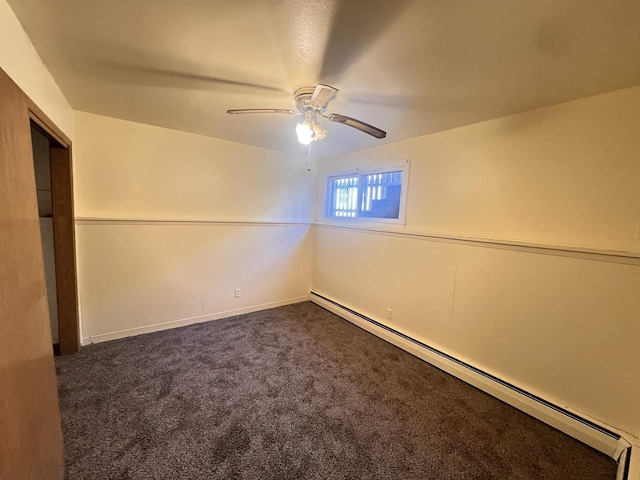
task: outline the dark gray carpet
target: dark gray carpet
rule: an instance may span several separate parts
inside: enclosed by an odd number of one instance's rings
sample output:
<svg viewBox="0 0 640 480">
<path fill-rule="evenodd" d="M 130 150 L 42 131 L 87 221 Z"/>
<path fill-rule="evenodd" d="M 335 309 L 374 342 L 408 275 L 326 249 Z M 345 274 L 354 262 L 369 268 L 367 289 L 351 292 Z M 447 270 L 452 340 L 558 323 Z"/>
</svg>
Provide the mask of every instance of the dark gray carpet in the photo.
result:
<svg viewBox="0 0 640 480">
<path fill-rule="evenodd" d="M 393 479 L 615 479 L 615 461 L 400 350 L 309 302 L 86 347 L 78 355 L 56 359 L 66 452 L 67 479 Z"/>
</svg>

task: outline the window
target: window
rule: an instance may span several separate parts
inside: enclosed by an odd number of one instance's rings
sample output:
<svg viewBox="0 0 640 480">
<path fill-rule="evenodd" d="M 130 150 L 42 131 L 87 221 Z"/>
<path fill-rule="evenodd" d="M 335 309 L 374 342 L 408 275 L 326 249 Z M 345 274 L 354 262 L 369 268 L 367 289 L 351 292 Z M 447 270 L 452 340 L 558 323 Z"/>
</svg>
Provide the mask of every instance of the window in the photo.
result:
<svg viewBox="0 0 640 480">
<path fill-rule="evenodd" d="M 398 223 L 404 223 L 404 208 L 406 197 L 403 191 L 403 186 L 408 182 L 408 162 L 397 166 L 344 175 L 328 177 L 326 196 L 326 217 L 338 219 L 356 219 Z"/>
</svg>

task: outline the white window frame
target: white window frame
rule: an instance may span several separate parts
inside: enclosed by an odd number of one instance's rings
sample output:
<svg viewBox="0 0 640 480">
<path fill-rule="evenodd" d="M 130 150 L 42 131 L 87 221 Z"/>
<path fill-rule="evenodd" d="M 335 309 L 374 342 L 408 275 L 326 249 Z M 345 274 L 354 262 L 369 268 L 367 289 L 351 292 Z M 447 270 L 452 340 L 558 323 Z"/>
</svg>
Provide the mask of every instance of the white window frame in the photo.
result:
<svg viewBox="0 0 640 480">
<path fill-rule="evenodd" d="M 323 210 L 323 220 L 327 222 L 358 224 L 381 224 L 402 225 L 406 225 L 406 208 L 410 169 L 410 160 L 405 160 L 400 162 L 390 163 L 368 166 L 365 168 L 358 168 L 351 170 L 336 172 L 331 172 L 326 175 Z M 402 180 L 398 218 L 390 218 L 364 217 L 360 215 L 363 182 L 359 179 L 367 175 L 388 173 L 402 171 Z M 343 178 L 353 177 L 358 176 L 357 212 L 355 217 L 341 217 L 329 215 L 331 208 L 329 195 L 332 180 Z"/>
</svg>

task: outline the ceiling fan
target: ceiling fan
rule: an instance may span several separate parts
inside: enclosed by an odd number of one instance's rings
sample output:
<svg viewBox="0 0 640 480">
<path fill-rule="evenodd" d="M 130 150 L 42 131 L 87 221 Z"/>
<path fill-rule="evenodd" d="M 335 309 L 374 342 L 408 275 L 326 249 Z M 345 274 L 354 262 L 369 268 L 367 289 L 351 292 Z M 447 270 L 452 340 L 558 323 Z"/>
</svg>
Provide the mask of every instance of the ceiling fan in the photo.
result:
<svg viewBox="0 0 640 480">
<path fill-rule="evenodd" d="M 228 114 L 276 113 L 292 115 L 300 115 L 306 118 L 296 126 L 296 132 L 299 142 L 305 145 L 309 145 L 313 141 L 324 139 L 327 132 L 318 122 L 318 117 L 326 118 L 331 121 L 347 125 L 380 139 L 386 138 L 386 132 L 362 121 L 340 114 L 332 113 L 325 115 L 328 104 L 339 90 L 329 85 L 319 84 L 315 87 L 311 86 L 298 88 L 294 93 L 296 104 L 296 110 L 286 109 L 234 109 L 226 110 Z"/>
</svg>

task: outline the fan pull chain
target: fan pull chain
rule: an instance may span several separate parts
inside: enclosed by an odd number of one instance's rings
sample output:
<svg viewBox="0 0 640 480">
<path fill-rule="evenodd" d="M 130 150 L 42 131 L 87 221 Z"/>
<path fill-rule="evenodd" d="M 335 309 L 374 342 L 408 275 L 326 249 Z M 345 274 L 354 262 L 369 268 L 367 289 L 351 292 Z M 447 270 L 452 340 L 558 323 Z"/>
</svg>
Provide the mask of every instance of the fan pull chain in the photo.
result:
<svg viewBox="0 0 640 480">
<path fill-rule="evenodd" d="M 308 146 L 308 160 L 307 171 L 309 171 L 311 170 L 310 166 L 311 156 L 311 143 L 309 143 Z"/>
</svg>

